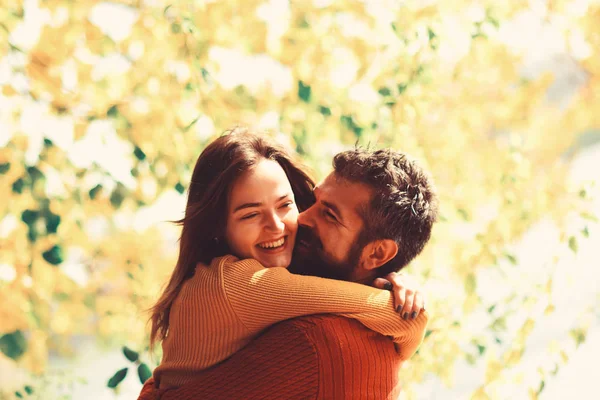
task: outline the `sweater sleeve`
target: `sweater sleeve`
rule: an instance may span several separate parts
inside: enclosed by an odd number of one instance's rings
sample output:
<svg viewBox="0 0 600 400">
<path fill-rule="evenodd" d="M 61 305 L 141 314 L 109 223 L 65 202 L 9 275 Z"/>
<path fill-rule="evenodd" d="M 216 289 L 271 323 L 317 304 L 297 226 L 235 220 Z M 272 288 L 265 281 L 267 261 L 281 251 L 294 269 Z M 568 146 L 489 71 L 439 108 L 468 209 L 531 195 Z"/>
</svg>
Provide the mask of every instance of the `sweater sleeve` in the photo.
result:
<svg viewBox="0 0 600 400">
<path fill-rule="evenodd" d="M 392 294 L 388 291 L 382 290 L 356 283 L 316 277 L 291 274 L 286 268 L 265 268 L 254 259 L 238 260 L 234 257 L 224 257 L 220 266 L 223 276 L 223 289 L 232 308 L 239 319 L 251 334 L 256 334 L 269 326 L 281 321 L 299 316 L 324 313 L 340 315 L 357 320 L 370 329 L 393 339 L 397 346 L 398 352 L 402 360 L 410 358 L 422 342 L 428 318 L 424 311 L 414 320 L 404 320 L 394 311 Z"/>
</svg>

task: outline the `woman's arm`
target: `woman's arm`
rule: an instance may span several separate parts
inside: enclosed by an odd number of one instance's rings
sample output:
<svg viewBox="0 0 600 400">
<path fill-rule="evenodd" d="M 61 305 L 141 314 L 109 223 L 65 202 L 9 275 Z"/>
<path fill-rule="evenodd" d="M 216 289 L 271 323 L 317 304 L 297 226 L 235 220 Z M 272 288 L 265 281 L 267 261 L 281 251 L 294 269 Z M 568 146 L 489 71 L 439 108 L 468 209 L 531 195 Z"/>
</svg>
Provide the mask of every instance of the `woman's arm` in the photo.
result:
<svg viewBox="0 0 600 400">
<path fill-rule="evenodd" d="M 280 321 L 304 315 L 327 313 L 339 314 L 357 320 L 370 329 L 384 335 L 392 337 L 395 342 L 400 345 L 399 352 L 402 359 L 407 359 L 415 352 L 423 338 L 428 317 L 426 313 L 421 313 L 415 320 L 404 320 L 394 311 L 392 294 L 388 291 L 378 289 L 361 284 L 309 276 L 295 275 L 283 268 L 265 268 L 254 259 L 238 260 L 234 257 L 224 257 L 221 262 L 223 289 L 234 312 L 250 333 L 255 334 L 269 326 Z"/>
</svg>

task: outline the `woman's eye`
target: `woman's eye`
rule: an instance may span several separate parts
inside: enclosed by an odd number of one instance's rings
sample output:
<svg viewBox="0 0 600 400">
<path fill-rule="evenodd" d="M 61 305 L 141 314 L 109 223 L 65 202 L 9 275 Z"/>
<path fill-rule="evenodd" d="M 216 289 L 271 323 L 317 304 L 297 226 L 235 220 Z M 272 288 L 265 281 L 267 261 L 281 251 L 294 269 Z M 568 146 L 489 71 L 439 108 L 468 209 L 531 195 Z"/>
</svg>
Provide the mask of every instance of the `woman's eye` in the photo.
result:
<svg viewBox="0 0 600 400">
<path fill-rule="evenodd" d="M 294 204 L 294 203 L 290 201 L 285 203 L 279 208 L 288 208 Z"/>
<path fill-rule="evenodd" d="M 256 216 L 257 215 L 258 215 L 257 213 L 253 213 L 253 214 L 246 215 L 240 218 L 243 220 L 247 220 L 252 218 Z"/>
</svg>

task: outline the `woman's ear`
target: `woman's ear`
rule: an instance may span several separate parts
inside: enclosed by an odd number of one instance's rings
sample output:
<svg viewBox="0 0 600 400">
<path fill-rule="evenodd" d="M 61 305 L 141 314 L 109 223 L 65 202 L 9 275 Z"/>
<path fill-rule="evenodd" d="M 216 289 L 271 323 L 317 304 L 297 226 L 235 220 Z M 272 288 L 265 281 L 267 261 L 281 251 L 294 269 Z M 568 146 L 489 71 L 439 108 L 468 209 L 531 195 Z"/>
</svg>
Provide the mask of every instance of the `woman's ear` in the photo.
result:
<svg viewBox="0 0 600 400">
<path fill-rule="evenodd" d="M 364 247 L 361 258 L 362 258 L 361 263 L 362 267 L 367 270 L 372 270 L 380 267 L 395 257 L 398 252 L 398 246 L 394 240 L 388 239 L 381 239 L 369 243 Z"/>
</svg>

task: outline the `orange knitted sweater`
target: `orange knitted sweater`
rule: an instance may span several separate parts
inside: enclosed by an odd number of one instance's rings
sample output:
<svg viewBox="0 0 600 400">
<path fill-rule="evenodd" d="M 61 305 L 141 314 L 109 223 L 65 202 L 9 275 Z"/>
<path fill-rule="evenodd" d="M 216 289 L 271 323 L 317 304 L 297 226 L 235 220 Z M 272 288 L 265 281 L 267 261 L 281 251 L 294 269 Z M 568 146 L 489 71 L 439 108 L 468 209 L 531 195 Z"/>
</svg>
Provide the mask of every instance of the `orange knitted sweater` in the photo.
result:
<svg viewBox="0 0 600 400">
<path fill-rule="evenodd" d="M 356 283 L 292 274 L 284 268 L 265 268 L 254 259 L 239 260 L 232 255 L 214 259 L 209 266 L 199 264 L 193 277 L 185 282 L 171 308 L 168 333 L 162 344 L 163 352 L 162 363 L 154 370 L 154 377 L 161 388 L 181 386 L 192 381 L 195 374 L 226 359 L 242 348 L 266 328 L 280 321 L 304 315 L 326 313 L 333 313 L 357 320 L 372 330 L 392 338 L 397 345 L 399 355 L 402 360 L 408 359 L 415 352 L 422 340 L 427 320 L 427 313 L 422 313 L 414 320 L 404 321 L 394 310 L 391 292 Z"/>
</svg>

